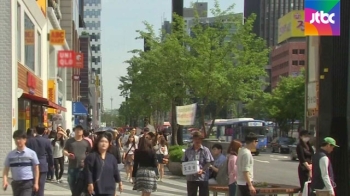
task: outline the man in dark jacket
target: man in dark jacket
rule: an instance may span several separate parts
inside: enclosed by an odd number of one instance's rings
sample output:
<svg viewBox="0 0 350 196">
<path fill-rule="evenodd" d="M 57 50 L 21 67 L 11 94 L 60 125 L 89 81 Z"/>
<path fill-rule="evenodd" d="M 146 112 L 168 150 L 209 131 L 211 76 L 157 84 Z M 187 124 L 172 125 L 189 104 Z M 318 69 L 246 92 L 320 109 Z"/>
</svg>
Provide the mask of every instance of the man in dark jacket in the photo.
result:
<svg viewBox="0 0 350 196">
<path fill-rule="evenodd" d="M 37 125 L 36 130 L 37 135 L 34 137 L 28 139 L 26 145 L 29 148 L 36 152 L 37 156 L 39 160 L 39 169 L 40 173 L 39 180 L 39 189 L 36 195 L 37 196 L 44 196 L 44 192 L 45 184 L 46 179 L 48 170 L 53 167 L 53 159 L 51 143 L 49 139 L 44 137 L 43 136 L 45 131 L 45 127 L 43 126 L 38 126 Z"/>
<path fill-rule="evenodd" d="M 330 137 L 326 137 L 322 142 L 320 150 L 313 156 L 312 161 L 312 175 L 311 186 L 312 190 L 321 191 L 329 191 L 329 196 L 333 196 L 335 195 L 334 190 L 335 185 L 334 180 L 334 175 L 332 165 L 329 158 L 328 157 L 329 154 L 333 151 L 334 147 L 339 147 L 334 139 Z"/>
</svg>

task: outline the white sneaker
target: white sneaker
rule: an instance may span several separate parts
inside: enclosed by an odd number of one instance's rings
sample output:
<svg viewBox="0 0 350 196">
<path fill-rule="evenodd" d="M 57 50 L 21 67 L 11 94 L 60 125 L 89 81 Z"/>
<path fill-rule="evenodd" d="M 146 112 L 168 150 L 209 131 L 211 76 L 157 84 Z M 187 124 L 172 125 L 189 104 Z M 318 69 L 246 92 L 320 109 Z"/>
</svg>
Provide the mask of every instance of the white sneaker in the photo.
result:
<svg viewBox="0 0 350 196">
<path fill-rule="evenodd" d="M 133 183 L 133 181 L 131 177 L 129 180 L 130 183 Z"/>
</svg>

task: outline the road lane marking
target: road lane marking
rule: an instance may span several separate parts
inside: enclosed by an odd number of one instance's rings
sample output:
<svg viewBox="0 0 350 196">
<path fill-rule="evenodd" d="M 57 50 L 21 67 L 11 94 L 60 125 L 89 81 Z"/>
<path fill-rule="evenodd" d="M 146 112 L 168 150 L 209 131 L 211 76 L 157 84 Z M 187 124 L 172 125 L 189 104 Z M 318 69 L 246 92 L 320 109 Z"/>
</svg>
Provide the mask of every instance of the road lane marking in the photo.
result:
<svg viewBox="0 0 350 196">
<path fill-rule="evenodd" d="M 265 163 L 269 163 L 269 161 L 257 160 L 259 159 L 255 159 L 253 160 L 258 162 Z"/>
</svg>

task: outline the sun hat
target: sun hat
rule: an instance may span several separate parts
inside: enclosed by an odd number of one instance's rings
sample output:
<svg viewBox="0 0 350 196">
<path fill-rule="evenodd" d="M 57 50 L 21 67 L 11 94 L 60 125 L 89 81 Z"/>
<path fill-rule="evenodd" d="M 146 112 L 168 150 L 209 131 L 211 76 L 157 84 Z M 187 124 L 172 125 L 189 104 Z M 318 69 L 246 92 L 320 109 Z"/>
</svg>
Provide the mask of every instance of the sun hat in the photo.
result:
<svg viewBox="0 0 350 196">
<path fill-rule="evenodd" d="M 331 137 L 326 137 L 325 139 L 324 137 L 324 142 L 336 147 L 340 147 L 337 145 L 336 144 L 336 140 Z"/>
</svg>

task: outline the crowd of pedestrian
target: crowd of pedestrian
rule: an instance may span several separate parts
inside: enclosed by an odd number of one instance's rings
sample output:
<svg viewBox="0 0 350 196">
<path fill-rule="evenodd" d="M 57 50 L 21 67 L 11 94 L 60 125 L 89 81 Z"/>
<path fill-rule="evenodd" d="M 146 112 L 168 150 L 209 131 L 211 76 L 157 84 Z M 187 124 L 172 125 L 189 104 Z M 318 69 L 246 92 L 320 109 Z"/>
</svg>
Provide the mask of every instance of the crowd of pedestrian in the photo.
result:
<svg viewBox="0 0 350 196">
<path fill-rule="evenodd" d="M 65 168 L 65 162 L 68 162 L 68 183 L 73 196 L 79 196 L 83 193 L 98 196 L 115 196 L 117 191 L 123 192 L 123 185 L 117 164 L 124 164 L 127 181 L 133 184 L 133 190 L 141 192 L 141 196 L 149 196 L 157 190 L 157 181 L 164 181 L 164 166 L 168 161 L 168 148 L 167 135 L 162 131 L 153 133 L 146 126 L 138 136 L 136 128 L 125 130 L 121 128 L 104 131 L 85 131 L 81 125 L 75 126 L 72 133 L 58 125 L 57 130 L 52 131 L 43 126 L 38 126 L 34 129 L 29 129 L 25 131 L 17 130 L 12 134 L 17 148 L 9 152 L 5 160 L 3 175 L 3 187 L 5 191 L 11 182 L 13 196 L 44 196 L 45 182 L 63 183 L 62 178 Z M 195 130 L 192 134 L 193 143 L 185 150 L 182 162 L 197 161 L 199 170 L 196 174 L 186 175 L 188 196 L 197 196 L 198 192 L 200 196 L 209 196 L 209 185 L 221 185 L 228 186 L 229 196 L 249 196 L 258 194 L 259 190 L 254 185 L 254 158 L 251 151 L 255 149 L 258 142 L 257 134 L 251 133 L 245 136 L 244 146 L 240 141 L 232 140 L 227 150 L 227 157 L 223 152 L 223 146 L 219 143 L 215 144 L 209 149 L 201 144 L 204 138 L 201 132 Z M 327 191 L 331 196 L 335 195 L 335 186 L 332 166 L 328 156 L 337 145 L 335 140 L 330 137 L 324 138 L 319 149 L 316 154 L 309 141 L 310 137 L 308 131 L 300 131 L 299 136 L 300 141 L 296 148 L 299 161 L 298 172 L 301 190 L 299 196 L 311 196 L 315 195 L 314 191 Z M 8 179 L 10 170 L 12 175 L 12 180 Z"/>
</svg>

